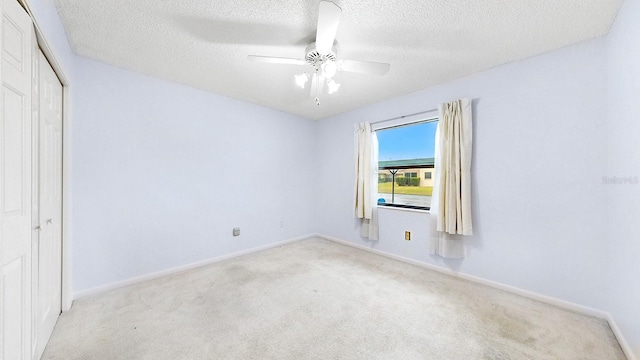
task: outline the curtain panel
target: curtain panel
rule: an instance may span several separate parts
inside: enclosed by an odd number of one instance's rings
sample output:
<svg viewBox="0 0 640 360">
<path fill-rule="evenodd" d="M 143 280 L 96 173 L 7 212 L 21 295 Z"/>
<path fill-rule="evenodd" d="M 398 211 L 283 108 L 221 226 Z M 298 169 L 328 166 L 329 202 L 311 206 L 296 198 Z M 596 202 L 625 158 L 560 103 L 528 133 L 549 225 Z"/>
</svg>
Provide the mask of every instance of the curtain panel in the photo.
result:
<svg viewBox="0 0 640 360">
<path fill-rule="evenodd" d="M 436 233 L 430 240 L 430 252 L 449 258 L 463 258 L 465 254 L 462 235 L 469 236 L 473 234 L 471 207 L 471 177 L 472 141 L 472 115 L 470 99 L 462 99 L 439 105 L 439 121 L 436 136 L 435 165 L 435 181 L 431 209 L 431 214 L 435 219 L 435 227 Z"/>
<path fill-rule="evenodd" d="M 356 124 L 354 138 L 355 142 L 354 146 L 355 152 L 355 198 L 354 202 L 355 216 L 361 220 L 361 236 L 373 240 L 378 240 L 377 188 L 378 150 L 377 138 L 375 132 L 372 132 L 370 123 L 365 122 Z"/>
</svg>

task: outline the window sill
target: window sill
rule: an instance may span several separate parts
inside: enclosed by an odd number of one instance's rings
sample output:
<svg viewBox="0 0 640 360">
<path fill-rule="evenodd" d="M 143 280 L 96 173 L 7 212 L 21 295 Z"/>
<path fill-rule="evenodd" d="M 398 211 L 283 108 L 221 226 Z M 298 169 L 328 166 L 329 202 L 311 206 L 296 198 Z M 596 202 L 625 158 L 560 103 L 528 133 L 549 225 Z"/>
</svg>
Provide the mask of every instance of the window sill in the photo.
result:
<svg viewBox="0 0 640 360">
<path fill-rule="evenodd" d="M 400 211 L 418 213 L 424 213 L 429 214 L 431 210 L 406 208 L 389 206 L 382 206 L 378 205 L 377 207 L 380 211 L 380 209 L 396 211 Z"/>
</svg>

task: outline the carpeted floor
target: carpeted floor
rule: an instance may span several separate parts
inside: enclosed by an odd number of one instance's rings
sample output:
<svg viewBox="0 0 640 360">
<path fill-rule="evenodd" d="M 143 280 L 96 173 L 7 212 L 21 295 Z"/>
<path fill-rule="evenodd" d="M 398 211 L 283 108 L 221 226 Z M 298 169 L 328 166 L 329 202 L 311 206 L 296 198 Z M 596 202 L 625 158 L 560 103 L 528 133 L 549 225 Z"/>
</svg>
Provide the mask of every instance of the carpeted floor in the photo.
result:
<svg viewBox="0 0 640 360">
<path fill-rule="evenodd" d="M 451 277 L 321 239 L 310 239 L 90 297 L 79 299 L 71 310 L 61 316 L 42 359 L 297 359 L 514 359 L 626 359 L 606 322 L 498 290 Z"/>
</svg>

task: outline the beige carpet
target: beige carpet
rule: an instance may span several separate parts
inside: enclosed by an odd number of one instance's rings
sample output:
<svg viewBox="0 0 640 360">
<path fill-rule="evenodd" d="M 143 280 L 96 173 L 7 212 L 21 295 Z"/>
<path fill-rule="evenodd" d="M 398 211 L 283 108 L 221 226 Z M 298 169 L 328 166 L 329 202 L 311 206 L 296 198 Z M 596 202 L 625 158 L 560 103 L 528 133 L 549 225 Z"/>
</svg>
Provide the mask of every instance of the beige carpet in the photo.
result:
<svg viewBox="0 0 640 360">
<path fill-rule="evenodd" d="M 502 291 L 468 282 L 321 239 L 311 239 L 78 300 L 71 311 L 61 316 L 42 359 L 394 359 L 625 359 L 606 321 L 571 312 Z"/>
</svg>

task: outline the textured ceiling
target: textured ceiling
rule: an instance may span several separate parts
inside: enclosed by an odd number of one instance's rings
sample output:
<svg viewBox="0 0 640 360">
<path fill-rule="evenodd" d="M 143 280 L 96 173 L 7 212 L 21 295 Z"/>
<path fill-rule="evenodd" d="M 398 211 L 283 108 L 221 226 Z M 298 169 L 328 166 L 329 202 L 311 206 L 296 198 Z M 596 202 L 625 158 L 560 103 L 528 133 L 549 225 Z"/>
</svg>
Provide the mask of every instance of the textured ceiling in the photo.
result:
<svg viewBox="0 0 640 360">
<path fill-rule="evenodd" d="M 294 75 L 310 69 L 305 66 L 252 63 L 247 60 L 247 54 L 304 59 L 305 46 L 315 39 L 319 0 L 178 0 L 168 1 L 146 0 L 54 0 L 74 51 L 78 54 L 131 70 L 312 119 L 320 119 L 451 80 L 496 66 L 606 34 L 614 20 L 622 0 L 402 0 L 391 1 L 334 0 L 343 10 L 336 37 L 339 48 L 338 59 L 365 60 L 392 64 L 390 70 L 384 77 L 341 72 L 334 77 L 342 86 L 336 94 L 322 96 L 320 107 L 310 99 L 308 91 L 295 86 Z"/>
</svg>

